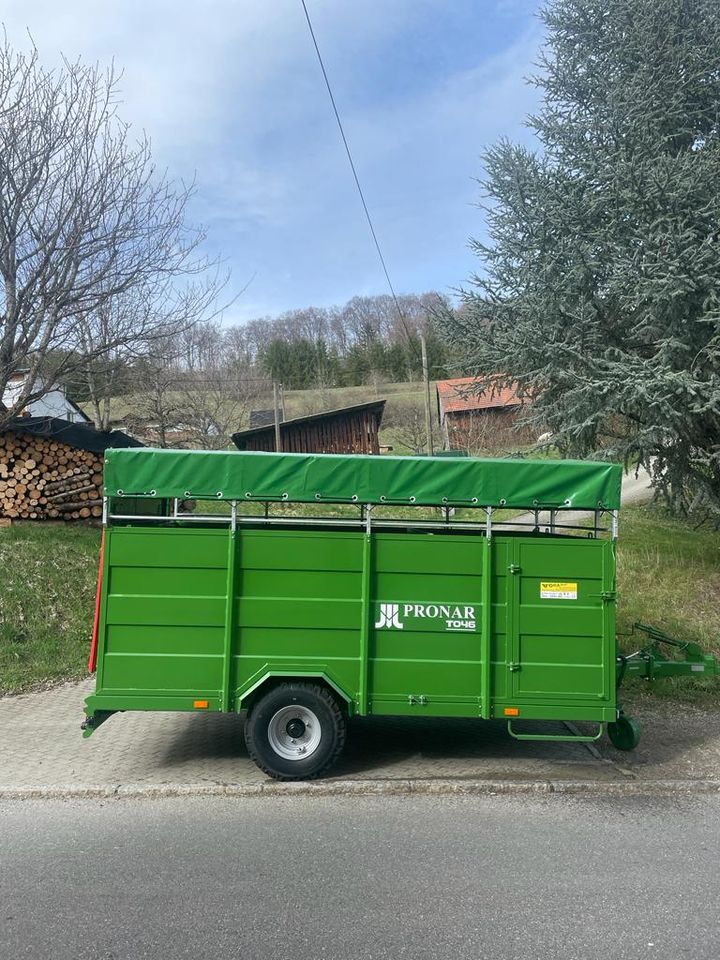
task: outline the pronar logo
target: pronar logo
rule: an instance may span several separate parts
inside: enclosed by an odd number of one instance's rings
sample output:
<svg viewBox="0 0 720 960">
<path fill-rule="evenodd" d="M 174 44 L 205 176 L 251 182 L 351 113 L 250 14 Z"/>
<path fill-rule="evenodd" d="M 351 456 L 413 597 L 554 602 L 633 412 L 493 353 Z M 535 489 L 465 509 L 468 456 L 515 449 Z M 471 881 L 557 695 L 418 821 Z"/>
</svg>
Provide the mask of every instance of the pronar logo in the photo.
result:
<svg viewBox="0 0 720 960">
<path fill-rule="evenodd" d="M 467 605 L 400 603 L 380 603 L 378 618 L 375 624 L 376 629 L 392 628 L 397 629 L 403 629 L 409 620 L 422 621 L 431 621 L 438 628 L 452 632 L 475 631 L 477 621 L 474 606 Z"/>
<path fill-rule="evenodd" d="M 399 619 L 399 604 L 380 604 L 379 620 L 375 624 L 376 629 L 387 627 L 393 627 L 399 629 L 403 629 L 403 624 Z"/>
</svg>

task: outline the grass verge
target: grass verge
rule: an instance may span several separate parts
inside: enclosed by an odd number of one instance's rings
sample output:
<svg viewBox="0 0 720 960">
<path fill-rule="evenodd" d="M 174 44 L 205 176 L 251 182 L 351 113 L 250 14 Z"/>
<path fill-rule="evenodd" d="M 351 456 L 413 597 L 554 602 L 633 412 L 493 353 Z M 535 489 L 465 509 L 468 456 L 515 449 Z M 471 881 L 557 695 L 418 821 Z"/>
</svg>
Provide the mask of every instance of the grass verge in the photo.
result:
<svg viewBox="0 0 720 960">
<path fill-rule="evenodd" d="M 645 634 L 630 635 L 633 623 L 639 621 L 653 625 L 679 640 L 699 642 L 705 650 L 720 658 L 720 538 L 713 528 L 697 528 L 685 520 L 673 517 L 654 506 L 630 506 L 621 511 L 618 551 L 618 631 L 622 652 L 631 652 L 646 641 Z M 674 678 L 655 682 L 652 686 L 640 681 L 630 682 L 627 686 L 632 692 L 653 690 L 658 695 L 694 702 L 704 701 L 718 703 L 720 688 L 719 679 Z"/>
<path fill-rule="evenodd" d="M 19 523 L 0 531 L 0 692 L 19 692 L 48 682 L 81 677 L 85 672 L 91 637 L 100 535 L 99 529 L 72 525 Z"/>
</svg>

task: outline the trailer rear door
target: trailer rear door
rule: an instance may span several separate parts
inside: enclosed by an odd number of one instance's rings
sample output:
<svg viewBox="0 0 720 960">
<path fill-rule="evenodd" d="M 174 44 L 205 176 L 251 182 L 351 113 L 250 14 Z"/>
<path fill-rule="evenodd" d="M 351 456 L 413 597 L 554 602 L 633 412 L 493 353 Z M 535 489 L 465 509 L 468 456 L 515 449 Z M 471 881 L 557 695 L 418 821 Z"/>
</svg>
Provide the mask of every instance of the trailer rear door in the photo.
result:
<svg viewBox="0 0 720 960">
<path fill-rule="evenodd" d="M 610 700 L 614 666 L 614 543 L 602 540 L 559 537 L 555 539 L 516 539 L 513 544 L 509 586 L 511 634 L 510 688 L 518 701 L 570 702 Z"/>
</svg>

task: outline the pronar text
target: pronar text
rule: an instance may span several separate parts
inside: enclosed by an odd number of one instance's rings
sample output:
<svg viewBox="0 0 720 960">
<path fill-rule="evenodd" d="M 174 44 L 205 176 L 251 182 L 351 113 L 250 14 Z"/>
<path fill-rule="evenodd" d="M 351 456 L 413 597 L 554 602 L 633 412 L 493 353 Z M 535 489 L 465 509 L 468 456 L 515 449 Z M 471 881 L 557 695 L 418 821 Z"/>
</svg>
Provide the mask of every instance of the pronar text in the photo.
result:
<svg viewBox="0 0 720 960">
<path fill-rule="evenodd" d="M 470 605 L 423 604 L 419 603 L 381 603 L 377 620 L 374 625 L 376 629 L 388 628 L 403 629 L 406 621 L 411 619 L 436 621 L 443 624 L 446 630 L 465 630 L 472 631 L 476 629 L 476 620 L 475 607 Z"/>
</svg>

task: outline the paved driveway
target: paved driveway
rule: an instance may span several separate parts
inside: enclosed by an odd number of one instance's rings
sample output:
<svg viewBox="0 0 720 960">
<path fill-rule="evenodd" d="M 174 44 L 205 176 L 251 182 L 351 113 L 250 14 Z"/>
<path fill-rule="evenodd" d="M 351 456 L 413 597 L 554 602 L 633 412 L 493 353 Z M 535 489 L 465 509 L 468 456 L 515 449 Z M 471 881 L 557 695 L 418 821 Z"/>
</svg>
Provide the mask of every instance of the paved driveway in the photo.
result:
<svg viewBox="0 0 720 960">
<path fill-rule="evenodd" d="M 362 783 L 377 789 L 401 782 L 419 784 L 432 782 L 516 784 L 591 782 L 608 784 L 638 781 L 681 781 L 690 785 L 720 779 L 720 713 L 643 698 L 634 711 L 645 728 L 640 748 L 631 754 L 619 753 L 604 739 L 597 744 L 521 742 L 510 739 L 501 721 L 367 718 L 352 721 L 346 753 L 325 784 Z M 0 792 L 69 788 L 69 792 L 157 787 L 174 788 L 252 788 L 268 781 L 246 755 L 242 718 L 233 715 L 164 713 L 127 713 L 114 716 L 88 739 L 82 737 L 79 725 L 83 717 L 83 700 L 93 688 L 93 678 L 40 693 L 0 699 Z M 570 732 L 559 724 L 552 732 Z"/>
</svg>

